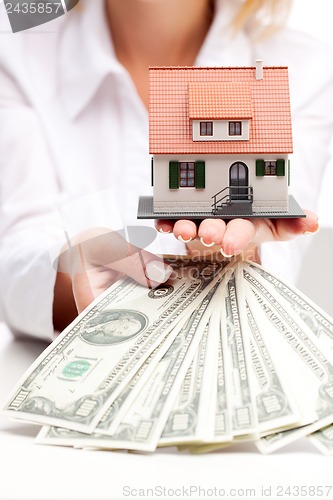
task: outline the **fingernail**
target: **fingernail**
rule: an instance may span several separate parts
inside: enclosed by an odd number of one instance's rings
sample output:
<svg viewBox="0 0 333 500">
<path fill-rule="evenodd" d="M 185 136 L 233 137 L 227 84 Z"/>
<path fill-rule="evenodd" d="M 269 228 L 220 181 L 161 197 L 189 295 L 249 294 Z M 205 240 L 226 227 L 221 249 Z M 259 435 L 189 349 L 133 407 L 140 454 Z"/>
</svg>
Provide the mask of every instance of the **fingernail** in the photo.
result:
<svg viewBox="0 0 333 500">
<path fill-rule="evenodd" d="M 190 242 L 191 240 L 192 242 L 192 238 L 186 239 L 188 240 L 183 239 L 181 235 L 179 235 L 177 239 L 182 242 L 185 243 L 185 244 Z"/>
<path fill-rule="evenodd" d="M 317 233 L 319 230 L 319 226 L 317 223 L 316 229 L 313 231 L 304 231 L 303 234 L 305 235 L 312 234 L 312 235 Z"/>
<path fill-rule="evenodd" d="M 230 255 L 225 253 L 222 249 L 221 247 L 220 251 L 222 255 L 226 258 L 230 258 L 234 256 L 234 254 L 230 254 Z"/>
<path fill-rule="evenodd" d="M 155 282 L 162 283 L 166 281 L 169 278 L 173 271 L 172 267 L 159 261 L 151 261 L 146 265 L 145 274 L 148 279 Z"/>
<path fill-rule="evenodd" d="M 211 247 L 215 245 L 215 242 L 214 241 L 210 243 L 206 243 L 203 239 L 204 238 L 200 237 L 200 241 L 202 244 L 203 245 L 206 247 Z"/>
<path fill-rule="evenodd" d="M 162 229 L 164 228 L 160 228 L 159 231 L 160 233 L 167 234 L 171 233 L 171 230 L 168 230 L 166 231 Z"/>
</svg>

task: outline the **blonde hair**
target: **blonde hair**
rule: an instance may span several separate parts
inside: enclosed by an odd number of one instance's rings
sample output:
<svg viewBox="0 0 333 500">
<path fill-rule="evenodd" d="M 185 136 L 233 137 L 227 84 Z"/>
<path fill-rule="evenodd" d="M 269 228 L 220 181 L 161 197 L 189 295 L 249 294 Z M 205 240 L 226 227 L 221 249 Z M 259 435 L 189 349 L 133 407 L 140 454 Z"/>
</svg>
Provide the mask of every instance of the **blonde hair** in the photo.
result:
<svg viewBox="0 0 333 500">
<path fill-rule="evenodd" d="M 267 35 L 274 30 L 282 27 L 286 21 L 289 13 L 292 2 L 292 0 L 244 0 L 235 17 L 233 23 L 233 28 L 237 31 L 243 28 L 249 28 L 257 34 L 263 35 Z"/>
</svg>

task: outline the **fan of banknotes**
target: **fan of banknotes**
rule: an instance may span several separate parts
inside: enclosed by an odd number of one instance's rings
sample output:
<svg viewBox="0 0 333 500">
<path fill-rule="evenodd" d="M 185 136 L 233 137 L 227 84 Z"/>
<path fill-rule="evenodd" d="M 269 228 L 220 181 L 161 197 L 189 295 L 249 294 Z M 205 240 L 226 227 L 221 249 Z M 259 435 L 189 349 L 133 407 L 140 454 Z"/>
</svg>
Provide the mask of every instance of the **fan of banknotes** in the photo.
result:
<svg viewBox="0 0 333 500">
<path fill-rule="evenodd" d="M 176 258 L 168 260 L 174 271 L 168 282 L 154 289 L 148 289 L 126 278 L 117 282 L 93 303 L 39 356 L 20 381 L 5 406 L 4 413 L 11 417 L 41 424 L 42 428 L 36 439 L 38 443 L 98 449 L 153 451 L 158 447 L 175 446 L 198 454 L 253 440 L 262 453 L 272 452 L 304 436 L 308 436 L 312 443 L 324 453 L 333 455 L 333 326 L 331 318 L 300 292 L 254 263 L 240 260 L 195 262 Z"/>
</svg>

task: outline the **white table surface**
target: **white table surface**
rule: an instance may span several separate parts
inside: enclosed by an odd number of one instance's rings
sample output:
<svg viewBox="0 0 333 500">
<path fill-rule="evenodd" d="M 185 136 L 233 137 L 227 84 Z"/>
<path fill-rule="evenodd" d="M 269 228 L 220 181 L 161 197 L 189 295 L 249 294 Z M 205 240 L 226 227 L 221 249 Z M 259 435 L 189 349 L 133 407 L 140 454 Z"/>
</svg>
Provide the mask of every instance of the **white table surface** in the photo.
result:
<svg viewBox="0 0 333 500">
<path fill-rule="evenodd" d="M 332 486 L 331 490 L 327 495 L 327 490 L 321 498 L 333 498 L 333 462 L 333 458 L 322 456 L 305 438 L 272 455 L 262 456 L 251 443 L 210 454 L 198 456 L 178 452 L 175 448 L 158 451 L 152 454 L 138 454 L 123 452 L 111 452 L 76 450 L 71 448 L 36 445 L 33 440 L 40 427 L 10 420 L 0 415 L 0 499 L 100 499 L 149 498 L 305 498 L 294 488 L 294 495 L 289 496 L 283 491 L 280 496 L 278 486 L 285 488 L 289 486 Z M 2 407 L 18 379 L 46 345 L 30 340 L 15 340 L 5 326 L 0 325 L 0 403 Z M 188 489 L 192 487 L 202 488 L 201 492 Z M 139 489 L 156 488 L 156 491 L 144 491 Z M 262 486 L 266 487 L 266 495 L 262 496 Z M 306 498 L 320 498 L 310 494 Z"/>
</svg>

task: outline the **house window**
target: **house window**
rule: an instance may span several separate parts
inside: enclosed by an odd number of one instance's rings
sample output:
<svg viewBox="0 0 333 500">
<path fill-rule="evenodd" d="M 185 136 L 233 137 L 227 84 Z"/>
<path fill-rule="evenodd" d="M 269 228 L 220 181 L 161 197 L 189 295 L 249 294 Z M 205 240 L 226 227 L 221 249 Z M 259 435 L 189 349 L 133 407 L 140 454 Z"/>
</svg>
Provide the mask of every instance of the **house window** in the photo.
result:
<svg viewBox="0 0 333 500">
<path fill-rule="evenodd" d="M 180 171 L 180 179 L 179 186 L 182 187 L 195 187 L 195 162 L 181 162 L 179 163 Z"/>
<path fill-rule="evenodd" d="M 261 177 L 266 176 L 285 176 L 285 159 L 279 159 L 272 161 L 266 161 L 263 159 L 256 159 L 256 175 Z"/>
<path fill-rule="evenodd" d="M 200 122 L 200 136 L 212 136 L 213 134 L 213 122 L 209 121 L 211 122 Z"/>
<path fill-rule="evenodd" d="M 276 176 L 277 174 L 277 162 L 275 161 L 265 161 L 264 168 L 264 174 L 265 176 L 268 175 Z"/>
<path fill-rule="evenodd" d="M 231 121 L 233 122 L 229 122 L 229 136 L 238 136 L 242 135 L 242 122 L 240 121 Z"/>
<path fill-rule="evenodd" d="M 175 190 L 181 187 L 194 187 L 197 189 L 205 189 L 205 161 L 201 160 L 197 160 L 196 162 L 179 162 L 176 160 L 170 160 L 169 163 L 169 189 Z"/>
</svg>

